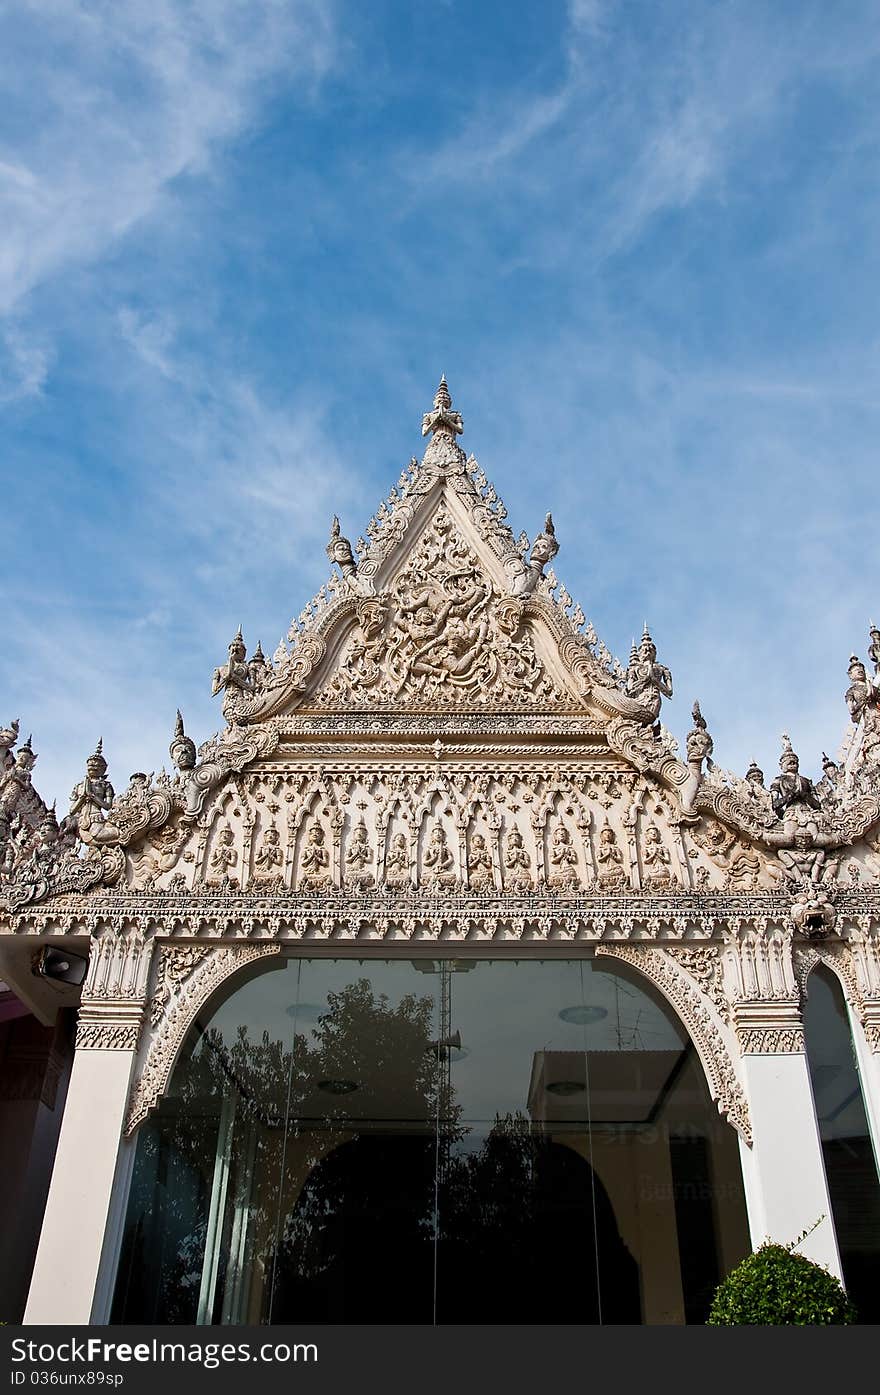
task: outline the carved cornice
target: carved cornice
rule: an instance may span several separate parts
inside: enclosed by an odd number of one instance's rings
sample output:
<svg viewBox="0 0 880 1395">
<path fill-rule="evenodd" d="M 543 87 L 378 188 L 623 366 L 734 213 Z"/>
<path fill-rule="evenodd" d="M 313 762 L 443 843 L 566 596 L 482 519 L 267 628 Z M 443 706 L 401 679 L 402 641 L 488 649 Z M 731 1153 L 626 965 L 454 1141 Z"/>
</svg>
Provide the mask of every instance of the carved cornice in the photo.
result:
<svg viewBox="0 0 880 1395">
<path fill-rule="evenodd" d="M 734 1003 L 732 1017 L 741 1054 L 792 1054 L 804 1052 L 804 1035 L 799 1002 L 790 998 L 768 999 Z"/>
<path fill-rule="evenodd" d="M 108 931 L 119 934 L 132 930 L 158 939 L 203 934 L 229 941 L 257 935 L 289 940 L 305 938 L 440 939 L 464 924 L 476 940 L 546 941 L 552 934 L 566 940 L 641 939 L 678 941 L 718 939 L 735 930 L 786 926 L 789 898 L 777 895 L 701 895 L 684 892 L 651 896 L 643 892 L 585 895 L 576 888 L 519 895 L 487 891 L 455 894 L 454 890 L 359 893 L 334 886 L 320 892 L 238 891 L 205 886 L 198 894 L 111 892 L 92 898 L 63 898 L 44 907 L 29 908 L 0 922 L 0 933 L 93 935 Z M 880 897 L 845 892 L 834 937 L 844 943 L 857 923 L 876 935 L 880 922 Z"/>
</svg>

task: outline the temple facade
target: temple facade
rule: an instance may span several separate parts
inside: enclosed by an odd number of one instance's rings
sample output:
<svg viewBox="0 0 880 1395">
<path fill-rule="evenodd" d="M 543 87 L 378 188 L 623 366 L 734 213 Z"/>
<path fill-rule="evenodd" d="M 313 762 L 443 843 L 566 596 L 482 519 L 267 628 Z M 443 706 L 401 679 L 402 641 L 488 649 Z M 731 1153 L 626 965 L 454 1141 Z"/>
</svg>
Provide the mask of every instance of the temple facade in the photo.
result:
<svg viewBox="0 0 880 1395">
<path fill-rule="evenodd" d="M 99 745 L 60 822 L 32 788 L 33 751 L 14 725 L 0 733 L 0 976 L 64 1059 L 42 1197 L 18 1261 L 27 1323 L 372 1321 L 702 1322 L 716 1281 L 765 1237 L 792 1244 L 843 1278 L 864 1319 L 877 1320 L 880 1282 L 880 632 L 872 627 L 865 658 L 850 658 L 843 749 L 812 782 L 785 737 L 777 773 L 724 771 L 697 703 L 683 752 L 659 719 L 673 682 L 647 629 L 625 664 L 612 656 L 553 570 L 560 543 L 550 515 L 533 540 L 512 530 L 499 495 L 458 441 L 464 427 L 444 379 L 423 422 L 424 457 L 412 460 L 355 545 L 334 519 L 327 549 L 332 571 L 270 658 L 237 633 L 212 680 L 226 726 L 197 748 L 179 713 L 170 748 L 173 774 L 137 774 L 116 794 Z"/>
</svg>

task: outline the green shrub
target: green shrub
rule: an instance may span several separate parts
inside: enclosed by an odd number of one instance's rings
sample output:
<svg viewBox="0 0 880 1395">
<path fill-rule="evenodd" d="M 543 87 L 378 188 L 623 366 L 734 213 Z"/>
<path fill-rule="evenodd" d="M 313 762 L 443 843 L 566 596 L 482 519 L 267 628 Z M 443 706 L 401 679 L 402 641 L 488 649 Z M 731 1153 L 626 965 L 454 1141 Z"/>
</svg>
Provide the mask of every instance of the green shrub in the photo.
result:
<svg viewBox="0 0 880 1395">
<path fill-rule="evenodd" d="M 707 1321 L 709 1325 L 811 1325 L 850 1324 L 856 1320 L 856 1312 L 839 1281 L 826 1269 L 794 1252 L 792 1247 L 767 1241 L 732 1270 L 717 1288 Z"/>
</svg>

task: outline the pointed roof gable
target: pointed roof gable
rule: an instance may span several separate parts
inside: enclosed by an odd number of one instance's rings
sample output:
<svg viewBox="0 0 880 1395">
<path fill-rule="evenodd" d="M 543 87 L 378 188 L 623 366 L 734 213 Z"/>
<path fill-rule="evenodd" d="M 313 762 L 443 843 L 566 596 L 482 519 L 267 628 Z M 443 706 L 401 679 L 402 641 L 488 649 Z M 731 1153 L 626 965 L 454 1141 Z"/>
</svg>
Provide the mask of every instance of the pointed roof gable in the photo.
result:
<svg viewBox="0 0 880 1395">
<path fill-rule="evenodd" d="M 289 629 L 290 648 L 282 640 L 257 692 L 248 680 L 248 666 L 240 663 L 242 682 L 218 669 L 214 688 L 225 687 L 224 714 L 237 724 L 251 724 L 304 709 L 371 710 L 564 710 L 647 719 L 642 704 L 623 693 L 627 672 L 602 644 L 549 566 L 560 549 L 550 514 L 531 544 L 525 532 L 515 538 L 503 502 L 473 456 L 467 456 L 457 441 L 465 427 L 443 376 L 421 432 L 430 438 L 421 463 L 413 458 L 353 549 L 334 517 L 326 554 L 338 568 Z"/>
</svg>

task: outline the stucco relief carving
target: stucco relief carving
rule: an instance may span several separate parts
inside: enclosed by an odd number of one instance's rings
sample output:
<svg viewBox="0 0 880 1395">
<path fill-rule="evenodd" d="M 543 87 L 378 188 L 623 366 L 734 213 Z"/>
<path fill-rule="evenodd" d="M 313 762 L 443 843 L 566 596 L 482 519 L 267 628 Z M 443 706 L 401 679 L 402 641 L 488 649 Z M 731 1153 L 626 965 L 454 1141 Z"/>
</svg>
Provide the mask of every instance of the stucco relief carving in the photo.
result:
<svg viewBox="0 0 880 1395">
<path fill-rule="evenodd" d="M 317 698 L 318 704 L 333 706 L 388 705 L 402 700 L 434 706 L 507 701 L 534 704 L 560 702 L 561 696 L 538 658 L 519 603 L 501 596 L 449 513 L 440 508 L 386 598 L 358 603 L 358 630 L 342 657 L 337 671 Z"/>
<path fill-rule="evenodd" d="M 154 942 L 139 934 L 120 935 L 106 931 L 92 940 L 88 969 L 78 1012 L 75 1039 L 76 1049 L 135 1050 L 143 1022 Z"/>
<path fill-rule="evenodd" d="M 742 1054 L 803 1052 L 804 1044 L 799 982 L 793 954 L 791 932 L 782 925 L 764 922 L 752 923 L 744 919 L 727 929 L 723 958 L 726 992 L 731 1005 L 731 1016 L 740 1050 Z"/>
</svg>

